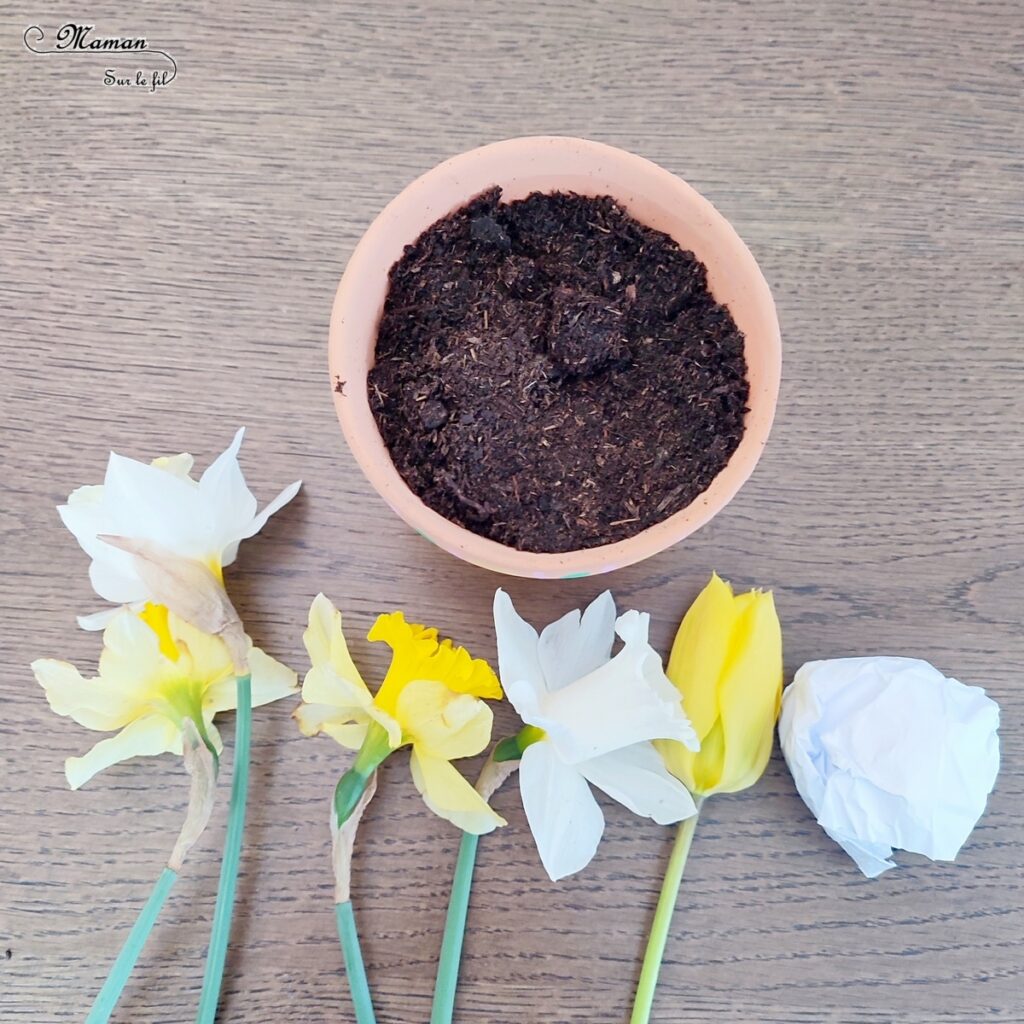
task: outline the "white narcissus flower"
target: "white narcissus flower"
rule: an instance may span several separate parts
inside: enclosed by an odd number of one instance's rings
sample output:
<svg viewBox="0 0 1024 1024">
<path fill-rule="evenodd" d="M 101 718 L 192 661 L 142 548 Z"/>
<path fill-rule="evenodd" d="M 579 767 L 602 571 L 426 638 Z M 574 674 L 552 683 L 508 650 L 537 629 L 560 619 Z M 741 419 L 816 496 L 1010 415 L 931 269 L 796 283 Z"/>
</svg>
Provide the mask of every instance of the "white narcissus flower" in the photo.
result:
<svg viewBox="0 0 1024 1024">
<path fill-rule="evenodd" d="M 115 763 L 137 756 L 170 752 L 182 754 L 185 724 L 191 720 L 198 735 L 219 753 L 222 745 L 213 719 L 216 713 L 238 707 L 234 667 L 230 651 L 221 639 L 204 634 L 161 606 L 147 605 L 139 615 L 125 608 L 117 611 L 105 630 L 97 677 L 87 679 L 69 662 L 48 659 L 35 660 L 31 665 L 53 711 L 89 729 L 117 733 L 98 743 L 83 756 L 66 759 L 66 774 L 72 789 L 77 789 L 98 772 Z M 252 706 L 260 706 L 297 692 L 297 674 L 256 647 L 249 648 Z"/>
<path fill-rule="evenodd" d="M 923 854 L 934 860 L 953 860 L 983 812 L 999 769 L 999 707 L 982 690 L 946 677 L 926 661 L 899 657 L 861 657 L 811 662 L 802 666 L 784 693 L 779 728 L 782 750 L 799 792 L 825 831 L 852 857 L 865 875 L 873 878 L 896 865 L 890 858 L 895 848 Z"/>
<path fill-rule="evenodd" d="M 58 510 L 62 520 L 91 559 L 90 581 L 99 596 L 118 605 L 137 605 L 147 601 L 160 602 L 160 596 L 152 593 L 139 572 L 134 556 L 100 538 L 110 536 L 155 543 L 165 554 L 205 565 L 220 579 L 223 568 L 235 561 L 240 541 L 258 533 L 272 515 L 290 501 L 300 489 L 301 481 L 294 482 L 258 513 L 256 499 L 247 486 L 237 459 L 244 432 L 244 427 L 237 432 L 231 445 L 207 468 L 198 481 L 191 478 L 192 456 L 187 454 L 158 458 L 148 465 L 111 452 L 103 484 L 79 487 Z M 113 614 L 111 610 L 78 619 L 84 628 L 102 628 Z"/>
<path fill-rule="evenodd" d="M 523 750 L 519 770 L 524 809 L 546 871 L 554 881 L 578 871 L 592 860 L 604 830 L 604 816 L 589 786 L 593 784 L 633 812 L 665 825 L 696 814 L 695 803 L 686 788 L 669 773 L 650 740 L 671 738 L 696 750 L 698 740 L 681 706 L 678 691 L 665 676 L 660 658 L 648 642 L 649 615 L 630 610 L 617 619 L 612 595 L 605 591 L 582 614 L 575 610 L 544 629 L 540 635 L 517 614 L 508 595 L 499 588 L 493 601 L 501 684 L 522 720 L 543 735 Z M 625 645 L 613 658 L 611 653 L 616 632 Z"/>
</svg>

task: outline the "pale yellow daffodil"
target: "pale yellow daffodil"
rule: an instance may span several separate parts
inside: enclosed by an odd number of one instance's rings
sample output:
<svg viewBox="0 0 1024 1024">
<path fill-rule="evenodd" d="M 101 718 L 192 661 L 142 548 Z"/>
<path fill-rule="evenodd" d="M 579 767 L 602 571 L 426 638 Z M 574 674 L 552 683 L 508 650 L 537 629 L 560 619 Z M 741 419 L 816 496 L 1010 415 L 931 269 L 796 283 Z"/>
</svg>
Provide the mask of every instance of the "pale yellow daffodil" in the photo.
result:
<svg viewBox="0 0 1024 1024">
<path fill-rule="evenodd" d="M 222 746 L 213 716 L 237 706 L 235 675 L 231 654 L 222 639 L 204 634 L 160 605 L 146 604 L 139 613 L 122 608 L 105 627 L 98 676 L 85 679 L 70 662 L 39 658 L 31 666 L 53 710 L 87 728 L 117 734 L 96 744 L 85 756 L 68 758 L 65 767 L 69 784 L 75 790 L 108 766 L 136 756 L 183 752 L 183 732 L 187 721 L 192 720 L 200 737 L 218 754 Z M 253 707 L 260 706 L 297 691 L 297 674 L 256 647 L 249 648 Z"/>
<path fill-rule="evenodd" d="M 490 739 L 494 714 L 481 698 L 500 699 L 502 692 L 496 676 L 488 665 L 446 639 L 439 640 L 437 630 L 406 622 L 401 612 L 381 615 L 367 636 L 372 641 L 382 641 L 392 649 L 392 662 L 376 694 L 371 693 L 351 658 L 342 629 L 341 614 L 322 593 L 312 603 L 304 640 L 312 665 L 302 685 L 303 703 L 294 714 L 304 735 L 327 734 L 346 748 L 361 751 L 353 768 L 360 788 L 352 797 L 358 797 L 374 769 L 388 754 L 402 746 L 410 745 L 412 778 L 428 807 L 466 832 L 481 834 L 506 823 L 452 765 L 450 761 L 475 755 L 484 750 Z"/>
<path fill-rule="evenodd" d="M 666 672 L 681 694 L 684 707 L 700 739 L 700 749 L 696 752 L 677 742 L 661 741 L 656 742 L 670 771 L 698 798 L 742 790 L 754 784 L 763 774 L 771 752 L 775 725 L 780 709 L 783 674 L 781 631 L 771 592 L 753 591 L 735 596 L 730 585 L 715 574 L 684 617 L 676 637 Z"/>
</svg>

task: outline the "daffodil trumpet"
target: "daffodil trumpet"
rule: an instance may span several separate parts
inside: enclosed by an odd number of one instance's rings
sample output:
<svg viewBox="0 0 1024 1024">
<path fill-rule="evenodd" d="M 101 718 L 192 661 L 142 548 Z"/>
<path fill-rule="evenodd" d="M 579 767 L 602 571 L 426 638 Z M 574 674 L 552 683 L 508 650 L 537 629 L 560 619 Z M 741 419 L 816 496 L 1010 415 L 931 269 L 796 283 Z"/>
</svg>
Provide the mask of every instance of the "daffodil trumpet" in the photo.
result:
<svg viewBox="0 0 1024 1024">
<path fill-rule="evenodd" d="M 707 798 L 717 794 L 738 792 L 753 785 L 762 775 L 768 763 L 781 702 L 782 680 L 782 634 L 771 593 L 753 591 L 735 596 L 730 585 L 714 575 L 685 616 L 679 628 L 666 670 L 691 720 L 700 742 L 698 750 L 669 740 L 655 743 L 669 769 L 693 795 L 698 810 Z M 648 1024 L 667 939 L 697 821 L 696 814 L 679 824 L 651 927 L 629 1024 Z"/>
<path fill-rule="evenodd" d="M 375 1017 L 351 900 L 351 866 L 357 828 L 375 789 L 378 768 L 399 748 L 409 746 L 413 781 L 430 809 L 475 836 L 505 823 L 450 762 L 480 753 L 490 741 L 493 714 L 483 699 L 500 699 L 501 689 L 491 668 L 430 628 L 407 622 L 400 611 L 380 616 L 367 636 L 370 641 L 385 643 L 392 651 L 391 663 L 376 693 L 371 693 L 349 654 L 340 613 L 322 593 L 313 600 L 303 639 L 312 664 L 302 686 L 303 703 L 294 714 L 303 734 L 325 734 L 357 755 L 336 786 L 331 804 L 332 860 L 335 879 L 335 915 L 346 972 L 358 1024 L 373 1024 Z"/>
</svg>

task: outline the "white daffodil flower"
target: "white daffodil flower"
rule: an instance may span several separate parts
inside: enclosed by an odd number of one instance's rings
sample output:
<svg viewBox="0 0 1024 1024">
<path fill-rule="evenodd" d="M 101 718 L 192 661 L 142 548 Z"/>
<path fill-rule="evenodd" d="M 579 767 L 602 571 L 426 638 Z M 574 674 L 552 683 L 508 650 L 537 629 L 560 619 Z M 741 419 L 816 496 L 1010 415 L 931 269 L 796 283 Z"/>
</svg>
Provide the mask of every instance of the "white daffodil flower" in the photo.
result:
<svg viewBox="0 0 1024 1024">
<path fill-rule="evenodd" d="M 614 601 L 609 591 L 602 594 L 582 614 L 575 610 L 544 629 L 540 635 L 518 615 L 507 593 L 499 589 L 493 602 L 501 682 L 509 700 L 537 738 L 523 749 L 519 768 L 520 788 L 527 819 L 546 870 L 554 881 L 579 871 L 592 860 L 604 830 L 604 816 L 589 786 L 594 785 L 633 812 L 665 825 L 696 814 L 695 802 L 684 786 L 669 773 L 651 740 L 673 739 L 696 751 L 700 743 L 679 701 L 679 692 L 665 676 L 660 658 L 648 642 L 649 615 L 630 610 L 617 619 Z M 613 658 L 611 653 L 616 632 L 624 645 Z"/>
<path fill-rule="evenodd" d="M 103 484 L 79 487 L 58 510 L 62 520 L 91 559 L 90 581 L 99 596 L 118 605 L 140 605 L 147 601 L 163 604 L 163 595 L 154 594 L 132 553 L 102 538 L 109 537 L 156 545 L 165 555 L 204 565 L 220 580 L 223 568 L 235 561 L 240 541 L 259 533 L 270 517 L 290 501 L 300 489 L 301 481 L 294 482 L 258 513 L 256 499 L 247 486 L 237 459 L 245 428 L 237 432 L 231 445 L 207 468 L 198 481 L 191 478 L 193 458 L 188 454 L 159 458 L 148 465 L 111 452 Z M 79 622 L 86 629 L 104 628 L 116 610 L 106 610 L 95 615 L 80 617 Z"/>
</svg>

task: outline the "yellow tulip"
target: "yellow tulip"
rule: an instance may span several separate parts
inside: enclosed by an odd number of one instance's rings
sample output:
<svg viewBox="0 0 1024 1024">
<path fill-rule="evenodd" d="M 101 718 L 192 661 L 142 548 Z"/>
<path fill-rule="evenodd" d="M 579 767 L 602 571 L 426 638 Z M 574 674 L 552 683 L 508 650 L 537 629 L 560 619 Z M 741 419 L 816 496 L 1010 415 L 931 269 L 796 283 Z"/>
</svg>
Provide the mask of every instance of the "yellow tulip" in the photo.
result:
<svg viewBox="0 0 1024 1024">
<path fill-rule="evenodd" d="M 742 790 L 754 784 L 763 774 L 771 752 L 775 723 L 779 715 L 783 676 L 781 631 L 771 592 L 753 591 L 735 596 L 730 585 L 715 574 L 682 620 L 670 657 L 666 673 L 682 695 L 683 706 L 701 741 L 697 753 L 674 741 L 657 741 L 669 770 L 698 798 Z"/>
<path fill-rule="evenodd" d="M 367 639 L 386 643 L 392 650 L 392 662 L 375 696 L 370 692 L 349 654 L 338 609 L 321 593 L 312 604 L 304 640 L 312 665 L 302 685 L 303 703 L 294 714 L 303 734 L 324 733 L 359 754 L 340 784 L 335 803 L 339 825 L 353 813 L 376 767 L 395 749 L 410 745 L 412 778 L 428 807 L 465 831 L 479 835 L 505 823 L 451 764 L 452 760 L 479 754 L 490 742 L 493 714 L 481 698 L 501 699 L 502 691 L 492 668 L 447 639 L 439 639 L 437 630 L 406 622 L 401 611 L 379 616 Z"/>
</svg>

